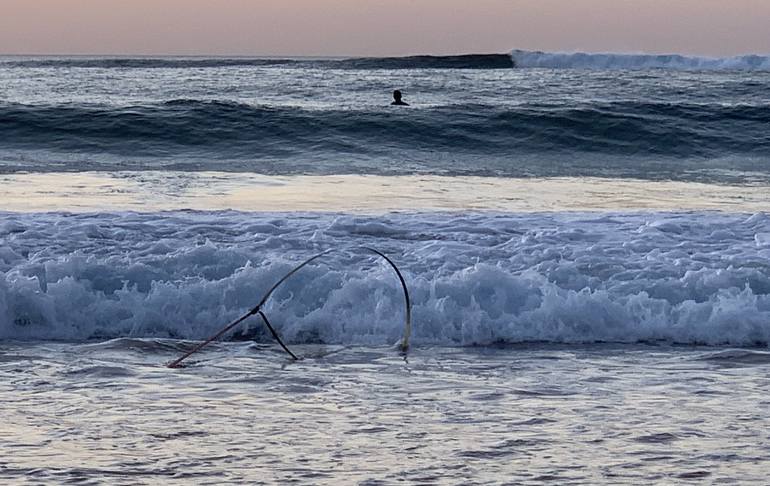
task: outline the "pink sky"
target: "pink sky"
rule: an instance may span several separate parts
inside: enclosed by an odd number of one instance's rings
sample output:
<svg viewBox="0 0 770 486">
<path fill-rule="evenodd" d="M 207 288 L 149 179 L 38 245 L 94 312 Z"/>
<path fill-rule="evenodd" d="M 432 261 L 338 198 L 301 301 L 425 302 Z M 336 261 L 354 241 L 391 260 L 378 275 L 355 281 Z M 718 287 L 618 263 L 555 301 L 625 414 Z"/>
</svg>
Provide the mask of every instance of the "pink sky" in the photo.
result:
<svg viewBox="0 0 770 486">
<path fill-rule="evenodd" d="M 671 52 L 720 56 L 747 53 L 770 53 L 770 0 L 0 0 L 0 53 L 45 54 L 178 54 L 259 55 L 399 55 L 423 53 L 440 54 L 471 52 L 507 52 L 514 48 L 567 51 Z"/>
</svg>

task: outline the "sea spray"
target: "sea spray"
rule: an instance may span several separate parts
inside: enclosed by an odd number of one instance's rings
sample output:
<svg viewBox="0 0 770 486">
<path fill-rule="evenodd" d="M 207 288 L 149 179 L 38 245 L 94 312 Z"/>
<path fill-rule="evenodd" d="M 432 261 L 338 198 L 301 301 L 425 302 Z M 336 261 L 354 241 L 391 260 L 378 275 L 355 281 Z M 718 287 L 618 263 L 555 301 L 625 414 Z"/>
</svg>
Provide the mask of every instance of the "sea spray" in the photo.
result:
<svg viewBox="0 0 770 486">
<path fill-rule="evenodd" d="M 756 236 L 770 232 L 767 217 L 713 213 L 585 214 L 481 215 L 413 214 L 357 217 L 309 213 L 264 215 L 232 212 L 135 213 L 4 215 L 15 232 L 0 235 L 6 254 L 17 255 L 3 269 L 0 287 L 0 329 L 5 339 L 41 339 L 80 340 L 132 337 L 205 338 L 252 307 L 256 298 L 304 259 L 325 248 L 376 243 L 399 263 L 412 293 L 415 344 L 458 345 L 529 342 L 579 343 L 656 341 L 695 344 L 767 345 L 770 339 L 770 249 L 756 243 Z M 328 260 L 313 262 L 279 288 L 263 309 L 288 343 L 383 345 L 399 341 L 403 328 L 403 295 L 389 268 L 344 256 L 330 256 Z M 240 331 L 269 342 L 270 336 L 254 321 Z M 100 231 L 83 231 L 93 223 Z"/>
</svg>

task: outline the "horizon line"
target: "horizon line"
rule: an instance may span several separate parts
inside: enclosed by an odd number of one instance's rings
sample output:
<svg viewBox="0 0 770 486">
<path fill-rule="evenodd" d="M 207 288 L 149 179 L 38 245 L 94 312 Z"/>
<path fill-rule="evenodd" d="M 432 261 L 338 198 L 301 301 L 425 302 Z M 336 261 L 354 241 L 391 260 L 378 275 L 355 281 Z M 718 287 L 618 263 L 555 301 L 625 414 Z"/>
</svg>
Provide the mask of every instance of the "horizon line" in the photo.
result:
<svg viewBox="0 0 770 486">
<path fill-rule="evenodd" d="M 514 48 L 501 52 L 488 52 L 468 51 L 441 54 L 420 52 L 416 53 L 375 55 L 337 54 L 298 54 L 232 53 L 208 53 L 204 52 L 192 54 L 188 53 L 44 53 L 40 52 L 20 53 L 0 52 L 0 57 L 90 57 L 107 58 L 111 57 L 140 58 L 166 58 L 170 57 L 189 58 L 249 58 L 286 59 L 330 59 L 399 58 L 423 56 L 432 57 L 468 56 L 477 55 L 512 55 L 517 51 L 533 53 L 561 54 L 618 55 L 680 56 L 719 59 L 752 56 L 770 56 L 770 52 L 747 52 L 739 54 L 721 55 L 666 51 L 655 52 L 649 51 L 592 51 L 575 49 L 571 50 L 552 50 Z"/>
</svg>

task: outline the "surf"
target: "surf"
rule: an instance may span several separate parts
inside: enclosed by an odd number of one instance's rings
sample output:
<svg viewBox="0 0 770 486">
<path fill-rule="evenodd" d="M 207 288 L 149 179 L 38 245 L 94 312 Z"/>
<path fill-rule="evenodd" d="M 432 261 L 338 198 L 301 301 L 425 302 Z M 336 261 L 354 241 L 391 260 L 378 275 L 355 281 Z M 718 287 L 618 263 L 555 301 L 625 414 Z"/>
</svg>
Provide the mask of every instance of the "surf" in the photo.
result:
<svg viewBox="0 0 770 486">
<path fill-rule="evenodd" d="M 770 341 L 770 283 L 767 260 L 770 219 L 766 214 L 745 215 L 703 212 L 482 214 L 470 212 L 393 214 L 374 216 L 307 213 L 256 213 L 225 211 L 181 211 L 150 213 L 40 213 L 4 215 L 0 231 L 0 339 L 86 341 L 120 338 L 205 339 L 252 309 L 257 299 L 310 256 L 328 249 L 377 244 L 396 263 L 408 283 L 414 327 L 409 342 L 415 345 L 482 346 L 522 343 L 672 343 L 692 345 L 766 346 Z M 380 346 L 396 343 L 404 337 L 404 293 L 390 267 L 341 252 L 311 262 L 276 289 L 261 308 L 288 345 L 305 344 Z M 249 322 L 238 332 L 260 342 L 272 342 L 273 336 L 257 322 Z"/>
<path fill-rule="evenodd" d="M 562 52 L 526 51 L 528 50 L 512 50 L 511 56 L 516 67 L 521 68 L 614 70 L 636 70 L 659 69 L 697 71 L 770 71 L 770 56 L 754 54 L 726 57 L 689 56 L 680 54 L 608 53 Z"/>
</svg>

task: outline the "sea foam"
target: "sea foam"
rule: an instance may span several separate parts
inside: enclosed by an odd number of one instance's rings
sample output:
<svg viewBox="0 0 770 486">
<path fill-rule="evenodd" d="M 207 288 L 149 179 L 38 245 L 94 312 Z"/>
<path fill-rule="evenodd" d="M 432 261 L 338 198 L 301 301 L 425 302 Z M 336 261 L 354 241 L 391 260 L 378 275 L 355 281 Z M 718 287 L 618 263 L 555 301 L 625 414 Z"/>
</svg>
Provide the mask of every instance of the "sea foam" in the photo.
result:
<svg viewBox="0 0 770 486">
<path fill-rule="evenodd" d="M 758 55 L 748 55 L 728 57 L 705 57 L 670 54 L 661 55 L 655 54 L 603 53 L 561 52 L 549 52 L 518 50 L 513 50 L 512 55 L 515 66 L 521 68 L 582 69 L 595 69 L 599 70 L 614 69 L 640 70 L 647 69 L 702 70 L 756 70 L 765 71 L 770 70 L 770 56 Z"/>
<path fill-rule="evenodd" d="M 562 343 L 661 341 L 694 344 L 766 345 L 770 340 L 770 248 L 761 243 L 770 229 L 770 218 L 761 213 L 753 216 L 704 213 L 594 214 L 397 214 L 371 217 L 315 214 L 260 214 L 229 212 L 175 212 L 150 214 L 3 214 L 0 224 L 0 338 L 82 340 L 127 337 L 203 338 L 252 307 L 266 289 L 303 259 L 323 249 L 372 244 L 391 256 L 405 273 L 414 301 L 414 344 L 475 345 L 540 341 Z M 370 258 L 341 253 L 304 269 L 277 291 L 265 310 L 290 343 L 393 344 L 403 331 L 403 300 L 397 280 L 387 267 Z M 270 340 L 255 321 L 238 332 L 259 340 Z"/>
</svg>

